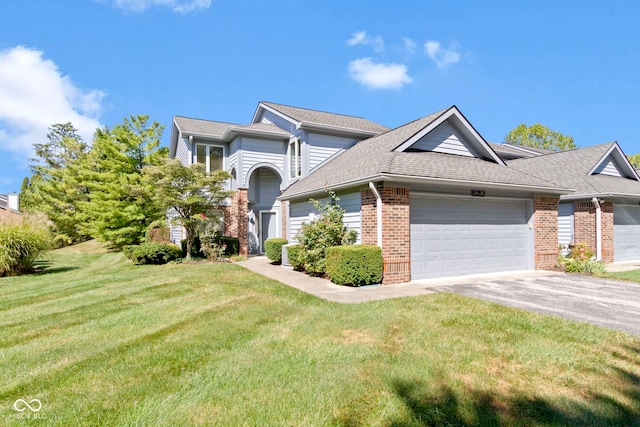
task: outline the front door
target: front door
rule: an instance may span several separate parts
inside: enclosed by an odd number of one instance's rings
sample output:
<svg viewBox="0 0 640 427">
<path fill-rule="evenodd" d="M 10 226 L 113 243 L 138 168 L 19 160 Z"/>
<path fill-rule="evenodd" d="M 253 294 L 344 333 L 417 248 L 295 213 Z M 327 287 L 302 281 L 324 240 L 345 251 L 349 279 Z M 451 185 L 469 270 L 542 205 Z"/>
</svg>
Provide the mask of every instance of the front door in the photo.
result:
<svg viewBox="0 0 640 427">
<path fill-rule="evenodd" d="M 268 211 L 260 211 L 260 252 L 263 253 L 265 252 L 264 242 L 268 239 L 277 237 L 277 227 L 276 212 Z"/>
</svg>

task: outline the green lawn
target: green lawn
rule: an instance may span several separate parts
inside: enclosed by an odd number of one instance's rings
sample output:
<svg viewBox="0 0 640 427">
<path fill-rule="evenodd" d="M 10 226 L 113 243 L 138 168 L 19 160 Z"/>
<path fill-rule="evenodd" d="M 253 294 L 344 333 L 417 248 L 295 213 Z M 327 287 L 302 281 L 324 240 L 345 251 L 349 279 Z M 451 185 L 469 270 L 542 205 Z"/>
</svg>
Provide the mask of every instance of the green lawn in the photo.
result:
<svg viewBox="0 0 640 427">
<path fill-rule="evenodd" d="M 601 277 L 612 278 L 612 279 L 632 281 L 636 282 L 640 282 L 640 270 L 629 270 L 631 271 L 617 272 L 608 272 L 598 275 Z"/>
<path fill-rule="evenodd" d="M 0 278 L 0 375 L 0 425 L 97 425 L 186 426 L 190 425 L 309 426 L 331 425 L 358 426 L 450 425 L 473 426 L 508 425 L 640 425 L 640 341 L 630 335 L 512 309 L 451 294 L 438 294 L 345 306 L 323 301 L 229 264 L 177 264 L 161 266 L 134 266 L 120 254 L 101 252 L 95 243 L 59 250 L 50 255 L 48 269 L 35 276 Z M 36 413 L 14 410 L 16 399 L 40 399 L 43 409 Z"/>
</svg>

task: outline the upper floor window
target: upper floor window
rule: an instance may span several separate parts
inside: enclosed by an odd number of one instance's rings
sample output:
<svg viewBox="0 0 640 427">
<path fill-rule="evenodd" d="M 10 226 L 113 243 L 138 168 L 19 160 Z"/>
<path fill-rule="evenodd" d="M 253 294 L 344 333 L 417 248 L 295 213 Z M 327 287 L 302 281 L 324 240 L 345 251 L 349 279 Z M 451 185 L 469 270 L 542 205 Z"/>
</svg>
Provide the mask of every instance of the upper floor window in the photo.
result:
<svg viewBox="0 0 640 427">
<path fill-rule="evenodd" d="M 224 151 L 223 147 L 218 146 L 214 146 L 206 144 L 196 144 L 196 152 L 195 159 L 196 163 L 204 164 L 207 172 L 212 172 L 218 170 L 223 169 L 223 161 Z"/>
<path fill-rule="evenodd" d="M 295 138 L 290 140 L 288 149 L 289 163 L 289 178 L 293 179 L 301 175 L 301 166 L 300 143 L 300 138 Z"/>
</svg>

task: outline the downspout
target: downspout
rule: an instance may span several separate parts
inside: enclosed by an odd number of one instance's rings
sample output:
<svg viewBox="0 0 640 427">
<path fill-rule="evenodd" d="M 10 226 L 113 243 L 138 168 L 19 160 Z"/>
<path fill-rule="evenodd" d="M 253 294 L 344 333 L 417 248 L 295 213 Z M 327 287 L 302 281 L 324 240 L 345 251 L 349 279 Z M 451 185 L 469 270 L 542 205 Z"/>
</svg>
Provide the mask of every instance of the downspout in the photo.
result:
<svg viewBox="0 0 640 427">
<path fill-rule="evenodd" d="M 373 182 L 369 182 L 369 187 L 375 196 L 376 198 L 376 207 L 377 219 L 376 223 L 377 227 L 377 246 L 382 247 L 382 201 L 381 196 Z"/>
<path fill-rule="evenodd" d="M 602 212 L 600 202 L 595 196 L 592 201 L 596 209 L 596 260 L 601 262 L 602 233 L 601 214 Z"/>
</svg>

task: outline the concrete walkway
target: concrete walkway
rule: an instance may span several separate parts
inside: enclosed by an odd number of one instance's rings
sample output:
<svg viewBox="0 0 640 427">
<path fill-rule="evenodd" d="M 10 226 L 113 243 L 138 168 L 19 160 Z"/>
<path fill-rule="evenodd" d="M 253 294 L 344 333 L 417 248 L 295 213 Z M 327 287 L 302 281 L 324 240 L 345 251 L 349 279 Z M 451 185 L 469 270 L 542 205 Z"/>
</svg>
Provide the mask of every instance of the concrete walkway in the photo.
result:
<svg viewBox="0 0 640 427">
<path fill-rule="evenodd" d="M 341 303 L 358 303 L 377 300 L 430 294 L 436 292 L 435 288 L 443 286 L 459 284 L 466 284 L 493 279 L 499 279 L 506 280 L 525 277 L 537 277 L 549 275 L 553 273 L 542 271 L 527 271 L 463 276 L 459 277 L 443 278 L 414 281 L 408 283 L 391 285 L 374 285 L 359 287 L 354 287 L 337 285 L 326 279 L 310 276 L 279 265 L 274 265 L 264 256 L 255 256 L 237 264 L 247 269 L 323 299 Z"/>
</svg>

